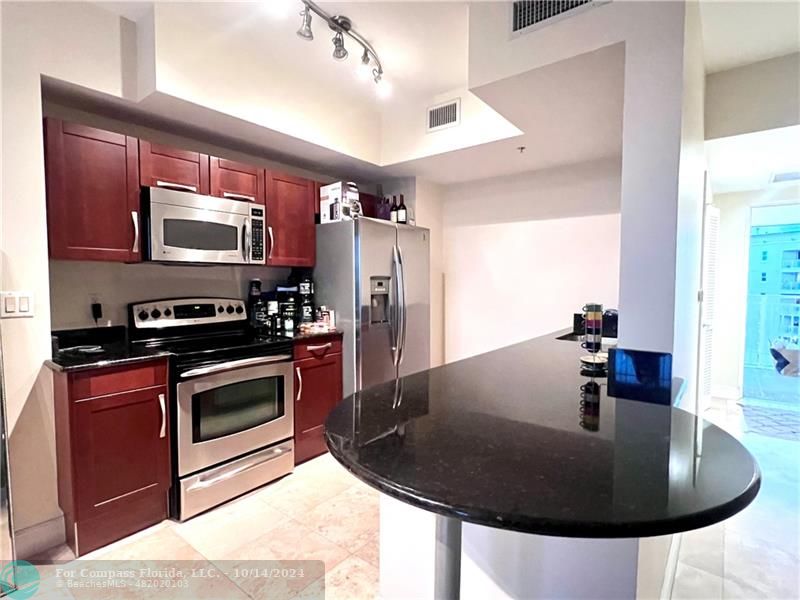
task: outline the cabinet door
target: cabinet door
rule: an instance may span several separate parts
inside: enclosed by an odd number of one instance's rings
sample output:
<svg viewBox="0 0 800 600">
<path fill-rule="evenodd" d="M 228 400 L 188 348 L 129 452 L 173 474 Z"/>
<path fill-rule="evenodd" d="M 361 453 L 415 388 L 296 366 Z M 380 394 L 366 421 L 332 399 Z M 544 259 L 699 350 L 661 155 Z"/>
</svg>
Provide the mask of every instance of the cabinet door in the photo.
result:
<svg viewBox="0 0 800 600">
<path fill-rule="evenodd" d="M 141 185 L 145 186 L 160 187 L 194 192 L 200 194 L 209 195 L 209 156 L 204 154 L 140 140 L 139 145 L 140 157 Z"/>
<path fill-rule="evenodd" d="M 273 266 L 314 266 L 316 245 L 314 211 L 314 183 L 310 180 L 274 172 L 267 172 L 266 218 L 268 229 L 268 251 L 267 264 Z"/>
<path fill-rule="evenodd" d="M 140 260 L 140 235 L 138 148 L 136 139 L 120 134 L 62 121 L 48 117 L 45 121 L 45 150 L 49 256 L 54 259 L 132 262 Z"/>
<path fill-rule="evenodd" d="M 135 503 L 144 498 L 161 495 L 166 507 L 166 494 L 170 485 L 169 416 L 166 385 L 81 400 L 73 401 L 74 424 L 72 429 L 77 521 L 83 521 L 122 510 L 130 503 Z"/>
<path fill-rule="evenodd" d="M 255 202 L 263 205 L 265 201 L 265 176 L 264 169 L 241 163 L 211 156 L 210 163 L 210 194 L 214 196 L 236 200 Z"/>
<path fill-rule="evenodd" d="M 323 436 L 325 419 L 342 398 L 342 354 L 335 354 L 319 358 L 309 358 L 295 362 L 295 462 L 299 463 L 325 452 L 326 448 Z"/>
</svg>

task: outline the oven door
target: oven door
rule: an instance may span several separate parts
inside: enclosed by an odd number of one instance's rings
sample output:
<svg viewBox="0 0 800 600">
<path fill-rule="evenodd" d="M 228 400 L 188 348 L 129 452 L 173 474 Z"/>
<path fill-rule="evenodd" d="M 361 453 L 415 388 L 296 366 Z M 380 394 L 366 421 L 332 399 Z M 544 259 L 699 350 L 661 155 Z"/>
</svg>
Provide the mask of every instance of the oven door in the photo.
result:
<svg viewBox="0 0 800 600">
<path fill-rule="evenodd" d="M 209 209 L 207 198 L 182 192 L 171 192 L 185 196 L 180 203 L 163 203 L 152 200 L 150 206 L 149 257 L 151 261 L 166 262 L 179 262 L 245 264 L 249 262 L 251 232 L 249 226 L 249 213 L 235 212 L 223 210 L 229 202 L 218 198 L 219 205 Z"/>
<path fill-rule="evenodd" d="M 291 357 L 286 355 L 245 359 L 188 370 L 178 374 L 177 395 L 178 472 L 181 477 L 293 437 L 293 375 Z"/>
</svg>

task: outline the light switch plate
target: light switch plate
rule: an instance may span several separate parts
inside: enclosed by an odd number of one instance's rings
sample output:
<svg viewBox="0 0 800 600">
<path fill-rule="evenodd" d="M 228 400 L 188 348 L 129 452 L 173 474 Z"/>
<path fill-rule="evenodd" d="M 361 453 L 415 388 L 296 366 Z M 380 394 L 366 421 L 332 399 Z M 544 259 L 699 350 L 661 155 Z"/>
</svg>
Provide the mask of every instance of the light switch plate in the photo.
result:
<svg viewBox="0 0 800 600">
<path fill-rule="evenodd" d="M 4 291 L 0 293 L 0 318 L 25 318 L 34 316 L 34 300 L 32 292 L 18 291 Z"/>
</svg>

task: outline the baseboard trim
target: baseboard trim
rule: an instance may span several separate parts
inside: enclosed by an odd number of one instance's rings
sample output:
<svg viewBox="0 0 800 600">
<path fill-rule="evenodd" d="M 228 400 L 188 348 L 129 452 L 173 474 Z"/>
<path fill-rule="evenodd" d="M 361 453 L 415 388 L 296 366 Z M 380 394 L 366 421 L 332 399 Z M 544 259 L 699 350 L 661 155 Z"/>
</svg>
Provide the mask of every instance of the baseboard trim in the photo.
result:
<svg viewBox="0 0 800 600">
<path fill-rule="evenodd" d="M 732 400 L 737 400 L 742 398 L 742 390 L 739 386 L 718 385 L 714 385 L 711 390 L 711 394 L 713 397 Z"/>
<path fill-rule="evenodd" d="M 28 559 L 65 542 L 64 518 L 62 514 L 46 521 L 19 530 L 15 532 L 15 547 L 17 559 Z"/>
</svg>

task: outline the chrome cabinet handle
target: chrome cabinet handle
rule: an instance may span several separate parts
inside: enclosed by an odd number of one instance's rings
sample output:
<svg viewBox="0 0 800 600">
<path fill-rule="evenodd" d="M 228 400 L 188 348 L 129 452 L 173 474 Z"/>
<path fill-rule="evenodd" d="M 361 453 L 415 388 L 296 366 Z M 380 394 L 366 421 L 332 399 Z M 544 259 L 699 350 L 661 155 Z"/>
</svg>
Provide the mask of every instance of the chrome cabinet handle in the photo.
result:
<svg viewBox="0 0 800 600">
<path fill-rule="evenodd" d="M 301 368 L 298 366 L 295 370 L 296 374 L 298 378 L 299 384 L 298 392 L 296 398 L 296 402 L 300 402 L 302 397 L 303 381 L 301 372 Z"/>
<path fill-rule="evenodd" d="M 134 232 L 134 238 L 131 250 L 132 253 L 139 253 L 139 225 L 138 212 L 134 210 L 135 211 L 131 211 L 131 217 L 133 222 Z"/>
<path fill-rule="evenodd" d="M 229 192 L 223 192 L 223 198 L 229 199 L 242 200 L 251 202 L 255 202 L 256 199 L 255 196 L 248 195 Z"/>
<path fill-rule="evenodd" d="M 274 245 L 274 238 L 272 225 L 267 227 L 270 243 L 270 247 L 269 252 L 267 258 L 270 259 L 272 258 L 273 249 Z"/>
<path fill-rule="evenodd" d="M 221 371 L 225 371 L 241 367 L 258 365 L 289 360 L 293 357 L 290 355 L 275 355 L 277 356 L 259 357 L 237 360 L 189 370 L 180 374 L 180 378 L 186 378 L 215 373 Z"/>
<path fill-rule="evenodd" d="M 307 351 L 312 352 L 330 349 L 332 346 L 332 342 L 328 342 L 328 343 L 322 345 L 318 345 L 312 346 L 311 345 L 307 346 Z"/>
<path fill-rule="evenodd" d="M 186 191 L 197 192 L 197 187 L 192 185 L 185 184 L 181 184 L 162 180 L 156 180 L 156 187 L 171 188 Z"/>
<path fill-rule="evenodd" d="M 164 438 L 166 435 L 166 415 L 165 398 L 165 394 L 161 393 L 158 397 L 161 413 L 161 427 L 160 429 L 159 438 Z"/>
<path fill-rule="evenodd" d="M 400 276 L 399 253 L 397 246 L 393 246 L 392 253 L 392 289 L 394 298 L 389 301 L 392 301 L 390 326 L 391 332 L 391 346 L 393 366 L 395 367 L 399 366 L 400 348 L 400 329 L 401 325 L 400 318 L 401 307 L 400 300 Z"/>
</svg>

